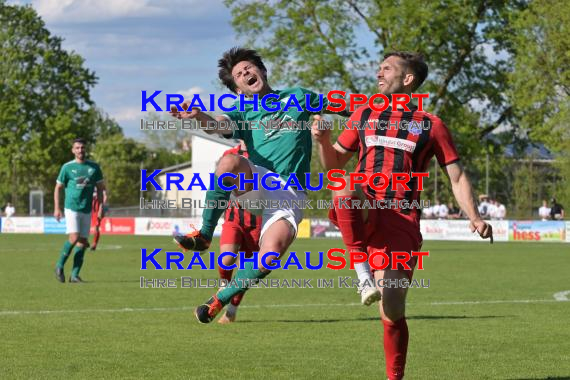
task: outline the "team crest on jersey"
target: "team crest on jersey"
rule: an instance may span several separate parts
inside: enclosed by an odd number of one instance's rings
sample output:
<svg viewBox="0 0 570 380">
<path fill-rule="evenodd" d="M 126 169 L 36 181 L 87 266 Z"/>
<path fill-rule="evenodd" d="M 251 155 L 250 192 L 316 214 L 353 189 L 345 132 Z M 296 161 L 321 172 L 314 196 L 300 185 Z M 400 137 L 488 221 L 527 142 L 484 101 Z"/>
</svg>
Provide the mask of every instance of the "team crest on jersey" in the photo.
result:
<svg viewBox="0 0 570 380">
<path fill-rule="evenodd" d="M 264 132 L 267 139 L 271 138 L 280 132 L 280 131 L 284 132 L 288 132 L 292 131 L 288 127 L 293 119 L 287 115 L 283 115 L 275 119 L 267 118 L 269 119 L 264 120 Z"/>
<path fill-rule="evenodd" d="M 421 134 L 422 132 L 422 128 L 420 123 L 416 121 L 412 120 L 408 125 L 408 129 L 411 134 L 415 136 L 417 136 Z"/>
</svg>

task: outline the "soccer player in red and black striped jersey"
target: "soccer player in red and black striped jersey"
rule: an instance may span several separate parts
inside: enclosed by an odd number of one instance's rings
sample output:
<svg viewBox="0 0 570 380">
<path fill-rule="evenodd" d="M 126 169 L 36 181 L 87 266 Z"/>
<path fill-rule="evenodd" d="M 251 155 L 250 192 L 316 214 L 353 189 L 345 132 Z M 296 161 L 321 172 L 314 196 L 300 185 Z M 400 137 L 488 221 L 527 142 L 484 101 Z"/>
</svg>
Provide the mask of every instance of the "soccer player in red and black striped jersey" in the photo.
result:
<svg viewBox="0 0 570 380">
<path fill-rule="evenodd" d="M 243 208 L 235 207 L 231 207 L 226 210 L 225 217 L 220 240 L 220 252 L 232 252 L 237 254 L 240 251 L 244 251 L 247 258 L 252 257 L 254 251 L 259 251 L 259 243 L 262 221 L 261 215 L 257 216 L 252 214 Z M 241 293 L 233 296 L 224 314 L 217 322 L 221 324 L 227 324 L 235 321 L 238 307 L 245 293 Z M 235 147 L 224 152 L 224 156 L 230 154 L 238 154 L 248 158 L 248 155 L 245 144 L 242 142 Z M 220 267 L 218 267 L 220 278 L 230 281 L 232 277 L 232 270 L 226 270 Z M 236 259 L 230 256 L 224 256 L 223 261 L 224 265 L 229 266 L 235 263 Z"/>
<path fill-rule="evenodd" d="M 100 228 L 102 220 L 104 216 L 104 208 L 101 213 L 99 212 L 100 208 L 103 208 L 106 203 L 106 191 L 103 191 L 103 200 L 99 200 L 96 190 L 93 195 L 92 205 L 91 224 L 94 228 L 94 238 L 93 243 L 91 246 L 91 250 L 94 251 L 96 250 L 100 237 Z"/>
<path fill-rule="evenodd" d="M 368 106 L 360 108 L 351 116 L 349 122 L 368 123 L 377 127 L 365 129 L 345 129 L 333 146 L 330 140 L 330 131 L 318 129 L 318 125 L 314 123 L 313 132 L 321 161 L 326 170 L 342 168 L 354 153 L 358 152 L 359 158 L 355 172 L 371 175 L 380 172 L 386 174 L 392 183 L 392 173 L 402 173 L 425 172 L 431 159 L 434 155 L 449 177 L 456 200 L 471 222 L 471 232 L 477 231 L 482 238 L 492 238 L 492 228 L 479 215 L 468 177 L 459 162 L 459 157 L 448 129 L 437 116 L 412 108 L 407 113 L 400 107 L 393 111 L 391 105 L 383 112 L 377 112 Z M 420 250 L 422 239 L 420 231 L 420 211 L 416 209 L 387 208 L 366 210 L 368 215 L 362 215 L 361 211 L 339 207 L 339 197 L 348 197 L 352 201 L 364 197 L 374 200 L 384 200 L 384 204 L 394 200 L 419 200 L 418 182 L 416 178 L 407 183 L 411 190 L 405 190 L 401 184 L 393 191 L 391 182 L 385 191 L 377 191 L 369 186 L 362 186 L 359 192 L 341 191 L 335 194 L 335 209 L 331 211 L 331 219 L 339 227 L 348 248 L 372 254 L 377 251 L 384 251 L 391 261 L 391 252 L 400 251 L 410 252 Z M 403 379 L 409 335 L 405 315 L 405 302 L 407 288 L 378 288 L 382 295 L 379 307 L 384 329 L 384 347 L 388 379 Z M 377 74 L 379 92 L 389 97 L 393 94 L 410 94 L 421 85 L 427 76 L 428 68 L 421 55 L 413 53 L 395 52 L 384 56 Z M 411 279 L 416 262 L 412 259 L 408 264 L 413 270 L 378 270 L 373 273 L 376 282 L 381 279 Z M 381 178 L 377 187 L 383 185 Z"/>
</svg>

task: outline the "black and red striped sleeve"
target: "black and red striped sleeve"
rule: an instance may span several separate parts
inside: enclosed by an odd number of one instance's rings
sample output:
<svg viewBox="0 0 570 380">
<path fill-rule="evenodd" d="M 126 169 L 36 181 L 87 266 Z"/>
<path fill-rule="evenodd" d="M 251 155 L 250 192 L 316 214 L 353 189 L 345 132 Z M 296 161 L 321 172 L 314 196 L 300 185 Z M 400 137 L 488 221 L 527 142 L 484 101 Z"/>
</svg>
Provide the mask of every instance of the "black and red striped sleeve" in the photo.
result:
<svg viewBox="0 0 570 380">
<path fill-rule="evenodd" d="M 223 153 L 223 156 L 225 156 L 229 154 L 239 154 L 239 153 L 241 146 L 239 145 L 236 146 L 227 150 Z"/>
<path fill-rule="evenodd" d="M 352 152 L 356 152 L 358 149 L 360 141 L 359 140 L 358 126 L 360 126 L 362 114 L 365 109 L 368 109 L 368 107 L 361 107 L 354 112 L 346 123 L 347 128 L 342 131 L 337 140 L 337 144 L 347 151 Z"/>
<path fill-rule="evenodd" d="M 455 162 L 460 159 L 452 137 L 451 133 L 447 127 L 439 118 L 431 119 L 432 125 L 432 133 L 431 137 L 434 139 L 433 148 L 434 152 L 440 166 L 446 166 Z"/>
</svg>

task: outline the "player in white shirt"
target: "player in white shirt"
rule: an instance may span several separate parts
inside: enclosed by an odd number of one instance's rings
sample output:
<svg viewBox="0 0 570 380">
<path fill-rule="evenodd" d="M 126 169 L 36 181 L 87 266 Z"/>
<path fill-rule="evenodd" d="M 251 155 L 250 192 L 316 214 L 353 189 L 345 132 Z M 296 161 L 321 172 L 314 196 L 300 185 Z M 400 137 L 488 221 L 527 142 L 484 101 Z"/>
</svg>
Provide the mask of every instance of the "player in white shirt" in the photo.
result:
<svg viewBox="0 0 570 380">
<path fill-rule="evenodd" d="M 497 202 L 497 210 L 496 215 L 497 213 L 497 219 L 502 220 L 506 217 L 506 208 L 503 203 Z"/>
<path fill-rule="evenodd" d="M 439 218 L 440 207 L 440 203 L 439 200 L 436 200 L 434 205 L 430 208 L 432 208 L 432 215 L 435 219 Z"/>
<path fill-rule="evenodd" d="M 447 219 L 449 212 L 449 210 L 446 205 L 442 203 L 439 207 L 439 211 L 438 216 L 439 219 Z"/>
<path fill-rule="evenodd" d="M 548 208 L 548 204 L 547 200 L 543 200 L 543 202 L 542 206 L 538 209 L 539 216 L 543 222 L 549 220 L 551 210 L 549 206 Z"/>
<path fill-rule="evenodd" d="M 8 202 L 6 206 L 4 211 L 5 213 L 6 218 L 9 218 L 15 214 L 15 207 L 11 205 L 12 204 Z"/>
<path fill-rule="evenodd" d="M 481 217 L 485 218 L 489 218 L 489 210 L 490 202 L 489 204 L 487 195 L 484 194 L 479 196 L 480 202 L 478 209 L 481 216 Z"/>
<path fill-rule="evenodd" d="M 431 207 L 427 207 L 422 210 L 422 217 L 425 219 L 431 219 L 433 216 L 433 206 L 429 206 Z"/>
<path fill-rule="evenodd" d="M 490 201 L 489 199 L 489 205 L 487 211 L 487 213 L 490 219 L 496 220 L 498 218 L 497 216 L 498 208 L 498 204 L 496 200 L 491 199 Z"/>
</svg>

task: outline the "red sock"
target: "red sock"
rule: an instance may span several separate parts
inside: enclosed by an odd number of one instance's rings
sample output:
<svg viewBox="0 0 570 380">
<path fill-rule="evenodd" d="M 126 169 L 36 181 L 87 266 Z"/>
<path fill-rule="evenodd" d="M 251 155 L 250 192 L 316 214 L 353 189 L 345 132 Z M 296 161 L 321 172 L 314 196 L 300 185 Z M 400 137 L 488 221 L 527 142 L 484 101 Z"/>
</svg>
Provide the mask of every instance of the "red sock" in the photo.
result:
<svg viewBox="0 0 570 380">
<path fill-rule="evenodd" d="M 384 333 L 384 346 L 386 365 L 386 371 L 389 380 L 400 380 L 404 375 L 404 373 L 409 335 L 408 328 L 405 317 L 404 317 L 394 323 L 383 319 Z"/>
<path fill-rule="evenodd" d="M 230 281 L 232 277 L 233 270 L 227 270 L 220 267 L 218 267 L 220 278 L 225 280 Z"/>
<path fill-rule="evenodd" d="M 234 296 L 232 298 L 230 302 L 231 302 L 231 304 L 237 307 L 240 304 L 245 293 L 246 292 L 242 292 L 242 293 L 237 294 Z"/>
<path fill-rule="evenodd" d="M 338 227 L 341 232 L 343 241 L 349 251 L 360 251 L 366 253 L 366 247 L 363 245 L 366 237 L 365 226 L 362 216 L 362 210 L 352 207 L 352 202 L 355 200 L 362 202 L 358 196 L 335 196 L 333 199 Z"/>
<path fill-rule="evenodd" d="M 95 230 L 94 237 L 94 241 L 93 246 L 97 246 L 100 236 L 100 232 L 98 228 Z"/>
</svg>

